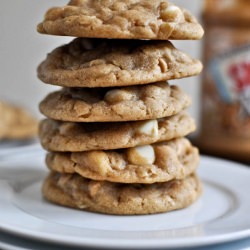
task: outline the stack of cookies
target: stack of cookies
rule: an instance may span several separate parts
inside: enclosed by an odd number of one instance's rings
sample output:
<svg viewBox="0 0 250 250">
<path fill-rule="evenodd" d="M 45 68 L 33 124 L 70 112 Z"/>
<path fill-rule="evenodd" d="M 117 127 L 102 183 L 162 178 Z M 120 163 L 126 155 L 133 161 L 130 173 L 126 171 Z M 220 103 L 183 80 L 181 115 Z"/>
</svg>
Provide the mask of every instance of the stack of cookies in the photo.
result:
<svg viewBox="0 0 250 250">
<path fill-rule="evenodd" d="M 43 184 L 43 195 L 49 201 L 65 206 L 108 214 L 147 214 L 164 212 L 186 207 L 194 202 L 201 194 L 201 185 L 196 173 L 199 160 L 198 150 L 184 137 L 195 130 L 194 120 L 184 112 L 191 102 L 190 98 L 178 86 L 170 85 L 165 81 L 200 74 L 202 67 L 201 63 L 175 48 L 168 39 L 200 39 L 203 34 L 203 29 L 189 12 L 174 5 L 165 0 L 71 0 L 67 6 L 49 9 L 43 22 L 38 25 L 38 31 L 43 34 L 62 35 L 78 37 L 70 43 L 52 51 L 38 69 L 38 77 L 45 83 L 62 86 L 61 90 L 48 95 L 40 104 L 40 110 L 48 118 L 40 123 L 40 137 L 43 147 L 49 152 L 45 161 L 51 172 Z"/>
</svg>

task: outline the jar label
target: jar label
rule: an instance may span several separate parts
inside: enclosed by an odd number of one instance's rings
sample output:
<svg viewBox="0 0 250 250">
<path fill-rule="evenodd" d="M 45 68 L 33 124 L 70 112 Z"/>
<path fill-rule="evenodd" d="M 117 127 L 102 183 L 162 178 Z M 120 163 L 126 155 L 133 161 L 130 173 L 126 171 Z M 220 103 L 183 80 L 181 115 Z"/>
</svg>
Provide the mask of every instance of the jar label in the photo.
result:
<svg viewBox="0 0 250 250">
<path fill-rule="evenodd" d="M 218 89 L 220 95 L 223 101 L 230 104 L 236 103 L 240 103 L 245 112 L 250 116 L 250 45 L 235 49 L 234 49 L 224 54 L 217 56 L 210 61 L 209 65 L 209 69 Z"/>
</svg>

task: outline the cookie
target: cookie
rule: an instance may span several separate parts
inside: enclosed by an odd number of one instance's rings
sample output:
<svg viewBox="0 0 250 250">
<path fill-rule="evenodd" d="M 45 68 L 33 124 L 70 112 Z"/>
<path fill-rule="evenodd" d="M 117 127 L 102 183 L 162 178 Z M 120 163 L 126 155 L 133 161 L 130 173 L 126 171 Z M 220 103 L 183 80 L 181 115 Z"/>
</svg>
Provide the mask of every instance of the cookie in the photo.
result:
<svg viewBox="0 0 250 250">
<path fill-rule="evenodd" d="M 39 24 L 37 28 L 38 32 L 46 34 L 71 36 L 78 37 L 108 38 L 131 39 L 154 39 L 158 40 L 179 39 L 200 39 L 204 32 L 201 26 L 194 17 L 189 12 L 174 5 L 165 0 L 156 0 L 152 1 L 144 0 L 118 0 L 114 1 L 106 0 L 102 1 L 84 0 L 71 0 L 68 5 L 61 7 L 56 7 L 49 10 L 46 14 L 43 22 Z"/>
<path fill-rule="evenodd" d="M 38 123 L 36 119 L 25 110 L 23 108 L 4 102 L 0 101 L 0 118 L 1 116 L 0 125 L 0 140 L 2 139 L 17 140 L 25 139 L 29 139 L 36 136 L 37 134 Z"/>
<path fill-rule="evenodd" d="M 201 194 L 202 188 L 200 181 L 196 175 L 191 175 L 183 180 L 174 180 L 169 182 L 150 184 L 124 184 L 101 181 L 96 181 L 84 178 L 76 174 L 63 174 L 52 172 L 44 182 L 42 190 L 44 198 L 51 202 L 61 205 L 79 209 L 101 213 L 122 215 L 145 214 L 160 213 L 170 211 L 187 207 L 196 201 Z"/>
<path fill-rule="evenodd" d="M 126 183 L 144 183 L 165 182 L 174 179 L 182 179 L 195 171 L 199 163 L 199 156 L 198 149 L 192 146 L 190 142 L 185 138 L 175 139 L 175 140 L 148 145 L 139 146 L 131 148 L 106 151 L 91 151 L 72 153 L 48 153 L 46 160 L 47 165 L 51 170 L 64 173 L 77 173 L 84 177 L 96 180 Z"/>
<path fill-rule="evenodd" d="M 104 87 L 123 86 L 136 85 L 186 77 L 196 75 L 200 73 L 202 69 L 202 64 L 197 60 L 193 59 L 184 53 L 178 50 L 168 41 L 117 40 L 97 39 L 87 39 L 79 38 L 74 40 L 69 44 L 58 48 L 48 55 L 46 60 L 39 65 L 38 70 L 38 76 L 43 82 L 66 87 Z"/>
<path fill-rule="evenodd" d="M 190 97 L 176 86 L 171 86 L 164 82 L 163 82 L 139 86 L 134 86 L 119 88 L 97 88 L 93 89 L 87 88 L 67 88 L 51 93 L 40 103 L 40 111 L 46 116 L 52 119 L 64 121 L 79 122 L 100 122 L 123 121 L 133 121 L 160 118 L 175 115 L 190 105 L 191 101 Z"/>
<path fill-rule="evenodd" d="M 93 150 L 105 150 L 134 147 L 140 145 L 150 144 L 165 140 L 169 140 L 180 137 L 186 136 L 195 130 L 195 122 L 190 116 L 183 112 L 174 116 L 158 119 L 132 122 L 100 123 L 81 123 L 63 122 L 47 119 L 43 120 L 40 124 L 39 131 L 40 142 L 44 148 L 50 151 L 64 151 L 75 152 Z"/>
</svg>

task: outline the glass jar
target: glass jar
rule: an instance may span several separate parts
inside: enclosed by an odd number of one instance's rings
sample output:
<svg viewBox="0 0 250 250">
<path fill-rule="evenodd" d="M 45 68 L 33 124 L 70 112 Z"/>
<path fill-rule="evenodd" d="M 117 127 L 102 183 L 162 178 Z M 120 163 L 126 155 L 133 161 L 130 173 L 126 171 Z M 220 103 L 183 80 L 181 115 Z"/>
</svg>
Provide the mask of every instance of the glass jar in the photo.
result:
<svg viewBox="0 0 250 250">
<path fill-rule="evenodd" d="M 204 40 L 204 70 L 202 92 L 201 133 L 198 140 L 198 144 L 203 152 L 233 159 L 250 162 L 250 0 L 206 0 L 203 16 L 206 34 Z"/>
</svg>

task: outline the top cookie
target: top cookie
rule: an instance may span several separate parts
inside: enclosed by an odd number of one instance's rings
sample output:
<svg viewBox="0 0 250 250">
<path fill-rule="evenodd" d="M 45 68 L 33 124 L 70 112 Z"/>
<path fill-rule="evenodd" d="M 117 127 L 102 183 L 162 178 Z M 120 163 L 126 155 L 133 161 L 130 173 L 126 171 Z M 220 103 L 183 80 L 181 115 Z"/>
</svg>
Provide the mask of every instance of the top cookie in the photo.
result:
<svg viewBox="0 0 250 250">
<path fill-rule="evenodd" d="M 84 0 L 71 0 L 67 6 L 51 8 L 46 14 L 44 21 L 38 25 L 37 29 L 40 33 L 56 35 L 62 35 L 78 37 L 108 38 L 129 39 L 155 39 L 159 40 L 178 39 L 200 39 L 204 32 L 201 26 L 193 16 L 189 12 L 174 5 L 165 0 L 156 0 L 152 1 L 146 0 Z"/>
</svg>

